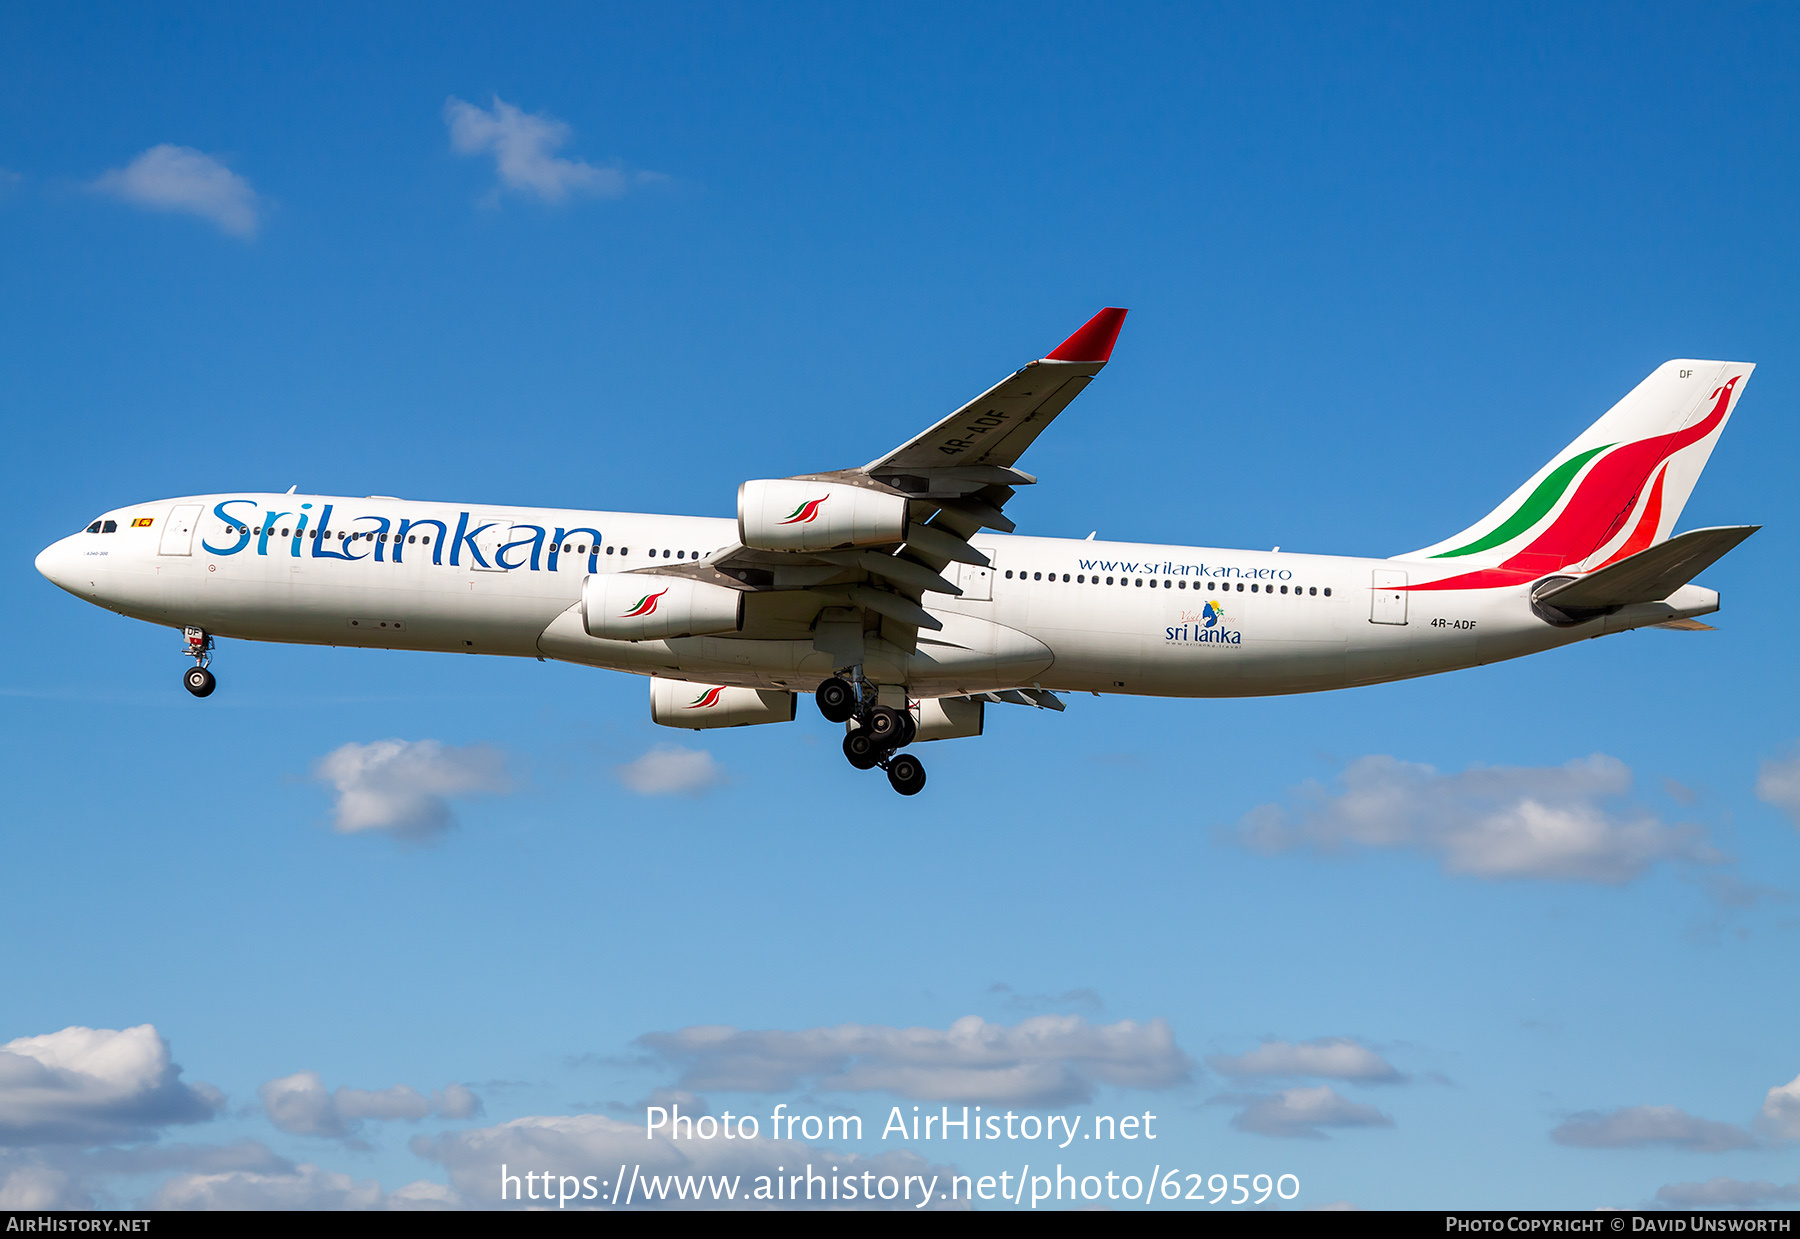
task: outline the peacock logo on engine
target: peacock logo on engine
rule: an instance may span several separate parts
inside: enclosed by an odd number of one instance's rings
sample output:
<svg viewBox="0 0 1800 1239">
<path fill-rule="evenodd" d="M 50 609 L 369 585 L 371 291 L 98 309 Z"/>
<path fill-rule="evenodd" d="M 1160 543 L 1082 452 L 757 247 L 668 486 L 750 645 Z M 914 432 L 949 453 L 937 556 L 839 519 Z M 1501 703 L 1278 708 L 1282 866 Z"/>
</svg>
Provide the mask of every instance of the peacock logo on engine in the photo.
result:
<svg viewBox="0 0 1800 1239">
<path fill-rule="evenodd" d="M 812 523 L 817 519 L 821 505 L 830 498 L 829 494 L 805 502 L 792 511 L 788 517 L 778 522 L 782 526 L 805 523 Z"/>
</svg>

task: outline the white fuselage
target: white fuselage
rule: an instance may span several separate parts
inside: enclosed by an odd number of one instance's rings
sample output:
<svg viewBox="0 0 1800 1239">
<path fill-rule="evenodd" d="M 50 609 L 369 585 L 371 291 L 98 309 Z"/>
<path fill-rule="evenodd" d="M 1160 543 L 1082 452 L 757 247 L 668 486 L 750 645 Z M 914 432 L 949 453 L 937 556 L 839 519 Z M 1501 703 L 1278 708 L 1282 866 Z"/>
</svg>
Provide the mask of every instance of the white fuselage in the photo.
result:
<svg viewBox="0 0 1800 1239">
<path fill-rule="evenodd" d="M 731 519 L 240 492 L 138 504 L 108 514 L 118 531 L 77 533 L 52 545 L 38 558 L 39 571 L 76 596 L 137 619 L 247 640 L 554 658 L 622 671 L 749 688 L 809 691 L 834 671 L 832 656 L 814 649 L 813 625 L 829 599 L 783 587 L 749 594 L 741 633 L 626 643 L 589 637 L 579 610 L 587 575 L 701 561 L 739 540 Z M 961 597 L 927 593 L 922 603 L 945 627 L 920 632 L 916 652 L 870 640 L 865 674 L 925 698 L 1018 688 L 1185 697 L 1246 696 L 1314 691 L 1399 679 L 1513 658 L 1592 636 L 1712 612 L 1715 593 L 1686 585 L 1666 602 L 1636 605 L 1582 624 L 1555 628 L 1532 610 L 1529 583 L 1489 589 L 1418 589 L 1452 573 L 1433 563 L 990 534 L 970 539 L 994 561 L 991 570 L 960 567 Z"/>
</svg>

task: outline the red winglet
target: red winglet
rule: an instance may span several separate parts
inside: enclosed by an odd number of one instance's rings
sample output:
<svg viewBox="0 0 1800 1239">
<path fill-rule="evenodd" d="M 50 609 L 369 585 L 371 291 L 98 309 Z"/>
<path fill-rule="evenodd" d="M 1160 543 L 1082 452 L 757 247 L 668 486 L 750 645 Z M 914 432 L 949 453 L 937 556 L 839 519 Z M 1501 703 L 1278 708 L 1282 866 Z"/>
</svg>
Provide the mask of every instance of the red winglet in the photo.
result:
<svg viewBox="0 0 1800 1239">
<path fill-rule="evenodd" d="M 1127 313 L 1127 309 L 1107 307 L 1103 309 L 1047 356 L 1046 360 L 1094 362 L 1105 362 L 1109 359 Z"/>
</svg>

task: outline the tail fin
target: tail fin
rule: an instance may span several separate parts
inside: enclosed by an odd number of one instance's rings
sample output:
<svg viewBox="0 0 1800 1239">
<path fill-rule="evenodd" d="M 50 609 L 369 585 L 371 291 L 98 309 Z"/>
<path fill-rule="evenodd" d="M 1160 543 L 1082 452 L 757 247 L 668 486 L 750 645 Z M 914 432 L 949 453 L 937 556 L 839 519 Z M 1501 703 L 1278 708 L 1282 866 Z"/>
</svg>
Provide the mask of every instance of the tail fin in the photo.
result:
<svg viewBox="0 0 1800 1239">
<path fill-rule="evenodd" d="M 1443 561 L 1445 567 L 1504 568 L 1539 575 L 1560 570 L 1593 571 L 1667 539 L 1754 368 L 1750 363 L 1674 359 L 1662 365 L 1487 516 L 1454 537 L 1395 559 Z"/>
</svg>

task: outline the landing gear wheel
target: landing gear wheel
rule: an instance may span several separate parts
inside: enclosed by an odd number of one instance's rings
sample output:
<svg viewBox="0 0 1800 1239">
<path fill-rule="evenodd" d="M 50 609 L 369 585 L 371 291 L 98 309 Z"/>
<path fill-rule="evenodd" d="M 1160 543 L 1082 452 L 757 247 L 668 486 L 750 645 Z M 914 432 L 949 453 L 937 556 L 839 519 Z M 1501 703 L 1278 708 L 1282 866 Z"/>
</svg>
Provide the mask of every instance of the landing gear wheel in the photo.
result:
<svg viewBox="0 0 1800 1239">
<path fill-rule="evenodd" d="M 867 723 L 867 731 L 879 744 L 892 748 L 902 743 L 906 725 L 910 720 L 901 712 L 885 706 L 877 706 L 872 710 Z"/>
<path fill-rule="evenodd" d="M 909 754 L 901 754 L 891 759 L 887 765 L 887 773 L 890 783 L 897 792 L 906 796 L 915 795 L 924 788 L 926 781 L 926 774 L 923 766 L 916 757 Z"/>
<path fill-rule="evenodd" d="M 837 677 L 832 677 L 819 685 L 815 692 L 815 699 L 821 713 L 828 722 L 843 723 L 850 719 L 857 705 L 857 696 L 854 688 L 849 682 Z"/>
<path fill-rule="evenodd" d="M 861 770 L 868 770 L 879 764 L 883 751 L 882 747 L 876 743 L 866 729 L 860 729 L 849 732 L 843 743 L 843 750 L 846 758 L 854 768 Z"/>
<path fill-rule="evenodd" d="M 917 734 L 917 724 L 910 712 L 899 712 L 902 724 L 900 732 L 891 747 L 895 749 L 903 748 L 915 741 Z"/>
<path fill-rule="evenodd" d="M 184 685 L 191 694 L 198 698 L 208 697 L 216 688 L 216 678 L 207 668 L 195 666 L 184 675 Z"/>
</svg>

